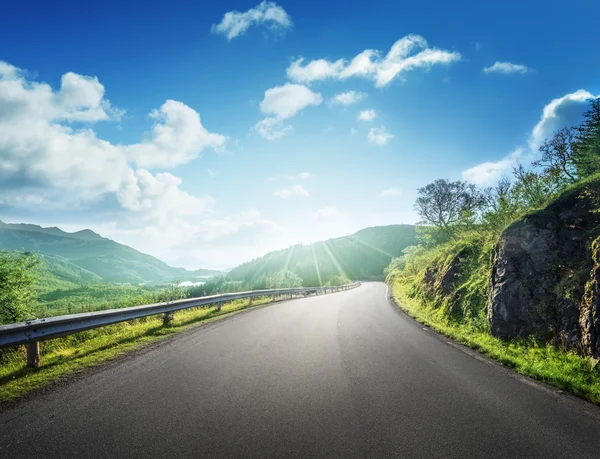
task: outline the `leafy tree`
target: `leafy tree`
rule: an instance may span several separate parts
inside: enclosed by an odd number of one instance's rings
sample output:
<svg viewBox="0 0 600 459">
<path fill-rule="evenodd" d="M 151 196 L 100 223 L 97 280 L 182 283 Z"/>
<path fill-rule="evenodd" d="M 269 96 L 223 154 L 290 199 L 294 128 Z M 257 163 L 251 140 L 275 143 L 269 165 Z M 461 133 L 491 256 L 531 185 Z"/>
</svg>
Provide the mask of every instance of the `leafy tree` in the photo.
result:
<svg viewBox="0 0 600 459">
<path fill-rule="evenodd" d="M 415 203 L 415 209 L 421 217 L 424 224 L 432 225 L 448 238 L 452 238 L 457 227 L 469 224 L 474 222 L 477 212 L 482 206 L 484 202 L 482 194 L 475 185 L 462 181 L 451 182 L 445 179 L 439 179 L 418 190 L 418 197 Z"/>
<path fill-rule="evenodd" d="M 34 300 L 34 295 L 32 287 L 35 280 L 34 268 L 38 263 L 38 258 L 35 254 L 29 253 L 13 253 L 5 251 L 0 251 L 0 323 L 12 323 L 22 321 L 30 317 L 32 313 Z"/>
<path fill-rule="evenodd" d="M 284 269 L 266 278 L 266 284 L 268 289 L 286 288 L 301 287 L 302 285 L 302 279 L 295 272 L 288 270 Z"/>
<path fill-rule="evenodd" d="M 543 145 L 540 146 L 539 150 L 542 154 L 541 159 L 533 162 L 533 166 L 543 168 L 543 173 L 559 182 L 575 183 L 578 177 L 577 165 L 579 144 L 577 140 L 577 128 L 570 126 L 563 128 L 556 132 L 550 140 L 545 140 Z"/>
<path fill-rule="evenodd" d="M 514 205 L 519 209 L 519 213 L 542 207 L 545 203 L 561 189 L 560 182 L 556 177 L 546 174 L 538 174 L 532 171 L 527 171 L 519 162 L 512 172 L 516 180 L 511 192 L 511 197 L 514 201 Z"/>
<path fill-rule="evenodd" d="M 502 177 L 495 187 L 485 188 L 484 195 L 485 204 L 481 220 L 483 230 L 488 231 L 493 235 L 499 233 L 508 225 L 525 212 L 529 208 L 524 204 L 524 200 L 519 198 L 519 193 L 522 193 L 526 186 L 522 184 L 516 185 L 507 177 Z M 527 173 L 523 170 L 519 169 L 520 176 Z"/>
<path fill-rule="evenodd" d="M 586 177 L 600 171 L 600 98 L 595 98 L 590 103 L 589 109 L 583 114 L 584 120 L 577 128 L 577 155 L 576 160 L 577 168 L 577 172 L 580 177 Z"/>
</svg>

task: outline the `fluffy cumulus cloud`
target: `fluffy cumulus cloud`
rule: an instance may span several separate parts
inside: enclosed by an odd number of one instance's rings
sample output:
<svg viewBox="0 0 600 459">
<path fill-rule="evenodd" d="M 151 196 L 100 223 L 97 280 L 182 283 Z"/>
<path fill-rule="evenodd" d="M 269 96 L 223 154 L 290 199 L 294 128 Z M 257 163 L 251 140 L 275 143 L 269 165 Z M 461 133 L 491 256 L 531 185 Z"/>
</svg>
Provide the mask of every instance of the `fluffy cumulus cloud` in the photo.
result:
<svg viewBox="0 0 600 459">
<path fill-rule="evenodd" d="M 212 33 L 222 34 L 229 40 L 244 34 L 251 26 L 262 25 L 272 31 L 281 33 L 292 27 L 293 24 L 290 16 L 282 7 L 273 2 L 262 1 L 259 5 L 244 12 L 232 11 L 225 13 L 222 20 L 219 24 L 214 24 L 211 29 Z"/>
<path fill-rule="evenodd" d="M 405 73 L 419 69 L 427 70 L 436 65 L 443 64 L 447 65 L 461 60 L 462 56 L 457 51 L 449 51 L 429 46 L 427 42 L 421 35 L 409 35 L 397 40 L 385 56 L 379 51 L 370 49 L 365 50 L 349 60 L 343 59 L 332 61 L 325 59 L 320 59 L 307 62 L 304 58 L 296 59 L 287 69 L 287 77 L 295 82 L 308 84 L 314 81 L 330 79 L 343 80 L 352 77 L 368 78 L 374 81 L 376 87 L 384 87 L 396 78 L 402 78 Z"/>
<path fill-rule="evenodd" d="M 260 108 L 261 112 L 269 116 L 260 121 L 254 126 L 254 130 L 264 137 L 270 140 L 278 139 L 286 134 L 292 128 L 288 125 L 285 125 L 284 121 L 296 115 L 298 112 L 311 105 L 320 105 L 323 100 L 321 94 L 314 92 L 303 85 L 286 83 L 282 86 L 271 88 L 266 91 L 263 99 L 260 103 Z"/>
<path fill-rule="evenodd" d="M 330 101 L 335 104 L 347 105 L 351 105 L 356 103 L 366 98 L 367 94 L 361 92 L 351 91 L 339 93 L 334 96 Z"/>
<path fill-rule="evenodd" d="M 287 83 L 284 85 L 268 89 L 265 93 L 264 98 L 260 104 L 260 108 L 263 113 L 268 115 L 272 115 L 279 119 L 287 119 L 293 116 L 299 111 L 310 105 L 318 105 L 322 103 L 322 97 L 320 93 L 315 93 L 305 86 L 301 85 Z"/>
<path fill-rule="evenodd" d="M 501 160 L 494 162 L 484 162 L 462 172 L 463 179 L 480 186 L 491 186 L 497 183 L 504 175 L 510 175 L 517 162 L 522 156 L 524 152 L 523 148 L 518 148 Z"/>
<path fill-rule="evenodd" d="M 209 133 L 201 124 L 199 114 L 180 102 L 168 101 L 151 114 L 158 122 L 144 141 L 131 145 L 116 145 L 99 138 L 91 127 L 91 123 L 120 118 L 122 111 L 113 107 L 104 97 L 104 88 L 96 78 L 70 73 L 63 74 L 60 89 L 55 91 L 48 84 L 27 80 L 23 71 L 3 62 L 0 69 L 0 177 L 11 182 L 13 186 L 17 183 L 30 189 L 39 188 L 41 192 L 52 190 L 62 190 L 83 200 L 93 200 L 107 193 L 117 193 L 130 184 L 133 171 L 130 165 L 131 160 L 139 167 L 170 166 L 187 162 L 205 148 L 222 146 L 226 140 L 222 135 Z"/>
<path fill-rule="evenodd" d="M 195 158 L 206 148 L 220 149 L 224 147 L 226 140 L 223 135 L 208 132 L 201 123 L 200 116 L 196 111 L 180 102 L 168 100 L 157 110 L 153 110 L 150 115 L 155 122 L 152 131 L 145 135 L 145 140 L 140 143 L 124 147 L 127 155 L 141 167 L 173 167 L 186 163 Z"/>
<path fill-rule="evenodd" d="M 497 61 L 491 66 L 483 68 L 483 73 L 488 74 L 494 73 L 507 74 L 523 74 L 528 73 L 533 70 L 524 65 L 519 64 L 515 64 L 508 62 L 501 62 Z"/>
<path fill-rule="evenodd" d="M 295 197 L 309 197 L 310 193 L 301 185 L 296 185 L 290 188 L 284 188 L 274 192 L 273 195 L 285 199 Z"/>
<path fill-rule="evenodd" d="M 391 198 L 398 197 L 402 196 L 402 191 L 400 188 L 392 187 L 393 188 L 388 188 L 383 190 L 379 195 L 379 197 L 384 198 Z"/>
<path fill-rule="evenodd" d="M 368 109 L 370 110 L 364 110 L 359 112 L 358 119 L 364 121 L 370 121 L 376 118 L 376 111 L 372 109 Z"/>
<path fill-rule="evenodd" d="M 121 187 L 117 194 L 119 201 L 124 208 L 141 215 L 145 220 L 155 223 L 167 223 L 186 216 L 206 215 L 211 213 L 215 201 L 211 196 L 197 197 L 180 190 L 181 179 L 169 173 L 160 173 L 153 175 L 145 169 L 139 169 L 135 171 L 130 171 L 127 178 Z"/>
<path fill-rule="evenodd" d="M 577 122 L 585 108 L 588 101 L 600 96 L 595 96 L 588 91 L 581 89 L 577 91 L 552 100 L 544 108 L 540 119 L 533 129 L 529 141 L 529 146 L 532 151 L 537 151 L 540 145 L 542 145 L 545 139 L 552 137 L 553 133 L 564 126 Z"/>
<path fill-rule="evenodd" d="M 373 143 L 377 145 L 384 145 L 388 143 L 393 137 L 393 136 L 386 131 L 384 127 L 378 128 L 372 128 L 370 129 L 367 137 L 369 142 Z"/>
</svg>

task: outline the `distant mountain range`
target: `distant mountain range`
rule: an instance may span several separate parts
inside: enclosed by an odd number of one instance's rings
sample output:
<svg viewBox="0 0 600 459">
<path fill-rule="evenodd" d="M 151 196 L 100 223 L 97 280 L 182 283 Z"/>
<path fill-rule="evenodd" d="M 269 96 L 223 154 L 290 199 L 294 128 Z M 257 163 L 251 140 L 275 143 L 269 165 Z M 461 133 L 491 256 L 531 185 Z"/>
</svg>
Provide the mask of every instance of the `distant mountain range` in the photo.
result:
<svg viewBox="0 0 600 459">
<path fill-rule="evenodd" d="M 17 223 L 9 224 L 0 221 L 0 250 L 4 250 L 39 253 L 42 257 L 43 263 L 42 269 L 48 275 L 74 284 L 107 282 L 139 284 L 154 283 L 165 283 L 173 281 L 197 281 L 220 273 L 220 271 L 205 269 L 191 271 L 170 266 L 158 259 L 104 237 L 88 229 L 72 233 L 66 232 L 56 227 L 44 228 L 38 225 Z"/>
<path fill-rule="evenodd" d="M 389 225 L 366 228 L 351 235 L 306 245 L 298 244 L 287 249 L 268 253 L 264 256 L 243 264 L 229 271 L 228 276 L 232 281 L 240 281 L 249 286 L 261 286 L 261 280 L 283 269 L 293 271 L 301 277 L 304 285 L 321 285 L 326 283 L 334 276 L 344 276 L 350 279 L 369 279 L 382 278 L 385 269 L 393 258 L 400 256 L 406 247 L 417 244 L 415 225 Z"/>
</svg>

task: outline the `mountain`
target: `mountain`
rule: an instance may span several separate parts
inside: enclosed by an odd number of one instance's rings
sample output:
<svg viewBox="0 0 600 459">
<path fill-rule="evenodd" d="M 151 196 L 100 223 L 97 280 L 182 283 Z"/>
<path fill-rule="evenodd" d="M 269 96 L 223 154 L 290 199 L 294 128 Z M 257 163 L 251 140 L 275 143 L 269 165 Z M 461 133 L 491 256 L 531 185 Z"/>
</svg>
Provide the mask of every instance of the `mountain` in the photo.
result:
<svg viewBox="0 0 600 459">
<path fill-rule="evenodd" d="M 283 250 L 268 253 L 264 256 L 238 266 L 228 273 L 228 277 L 235 281 L 240 281 L 248 285 L 260 286 L 261 280 L 283 269 L 291 270 L 301 277 L 304 285 L 317 285 L 326 283 L 334 276 L 344 276 L 350 279 L 372 279 L 382 277 L 392 258 L 400 256 L 405 247 L 417 244 L 415 227 L 411 225 L 390 225 L 366 228 L 348 236 L 328 240 L 308 245 L 299 244 Z"/>
<path fill-rule="evenodd" d="M 67 232 L 55 227 L 44 228 L 37 225 L 16 223 L 8 224 L 0 221 L 0 250 L 36 252 L 42 255 L 42 271 L 50 277 L 56 277 L 72 284 L 106 282 L 139 284 L 146 283 L 164 283 L 172 281 L 196 281 L 219 273 L 219 271 L 201 269 L 194 271 L 172 267 L 156 258 L 106 238 L 88 229 L 72 233 Z"/>
</svg>

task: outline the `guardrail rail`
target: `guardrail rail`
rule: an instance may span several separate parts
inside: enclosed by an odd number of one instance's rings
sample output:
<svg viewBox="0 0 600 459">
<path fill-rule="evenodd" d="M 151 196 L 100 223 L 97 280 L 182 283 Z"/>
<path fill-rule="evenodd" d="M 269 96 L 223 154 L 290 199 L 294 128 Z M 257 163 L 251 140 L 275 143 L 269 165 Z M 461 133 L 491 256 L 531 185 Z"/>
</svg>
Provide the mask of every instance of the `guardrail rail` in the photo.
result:
<svg viewBox="0 0 600 459">
<path fill-rule="evenodd" d="M 213 305 L 217 304 L 219 312 L 223 303 L 239 299 L 269 296 L 275 297 L 285 295 L 302 295 L 306 296 L 311 294 L 330 293 L 352 289 L 360 286 L 360 282 L 338 286 L 316 287 L 306 287 L 249 291 L 208 296 L 140 306 L 104 310 L 86 313 L 71 314 L 39 319 L 32 319 L 17 323 L 0 326 L 0 349 L 21 345 L 25 345 L 27 350 L 27 365 L 31 367 L 38 367 L 40 363 L 40 342 L 46 340 L 57 338 L 87 330 L 145 317 L 163 314 L 163 325 L 168 326 L 173 317 L 174 312 L 185 309 Z"/>
</svg>

